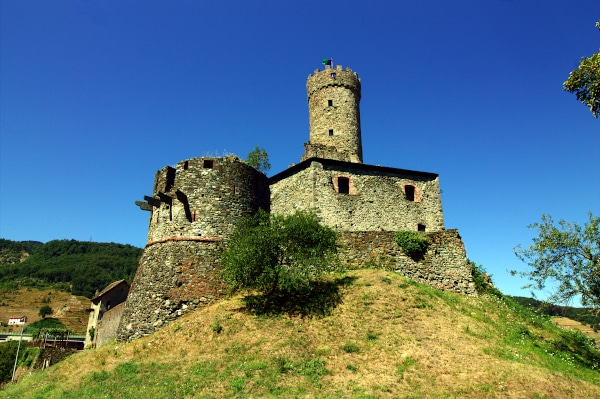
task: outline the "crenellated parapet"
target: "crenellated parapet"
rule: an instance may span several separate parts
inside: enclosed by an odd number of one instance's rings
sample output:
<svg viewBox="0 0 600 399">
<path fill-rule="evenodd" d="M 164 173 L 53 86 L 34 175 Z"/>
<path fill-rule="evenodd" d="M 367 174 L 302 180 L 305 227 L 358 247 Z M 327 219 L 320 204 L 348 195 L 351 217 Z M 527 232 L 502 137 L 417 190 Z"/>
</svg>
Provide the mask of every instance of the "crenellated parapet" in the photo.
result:
<svg viewBox="0 0 600 399">
<path fill-rule="evenodd" d="M 361 92 L 361 81 L 356 72 L 354 72 L 348 67 L 344 70 L 340 64 L 335 68 L 331 68 L 327 65 L 324 70 L 315 69 L 314 74 L 308 76 L 306 87 L 307 87 L 307 94 L 309 101 L 312 95 L 319 90 L 329 86 L 339 86 L 344 87 L 352 91 L 357 95 L 357 99 L 360 100 Z"/>
</svg>

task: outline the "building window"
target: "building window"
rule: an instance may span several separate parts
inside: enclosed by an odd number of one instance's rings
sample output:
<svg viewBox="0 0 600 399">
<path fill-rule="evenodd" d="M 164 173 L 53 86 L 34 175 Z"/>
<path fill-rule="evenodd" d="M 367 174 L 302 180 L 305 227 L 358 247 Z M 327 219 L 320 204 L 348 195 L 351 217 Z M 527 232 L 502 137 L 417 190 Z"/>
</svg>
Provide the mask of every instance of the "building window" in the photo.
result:
<svg viewBox="0 0 600 399">
<path fill-rule="evenodd" d="M 189 166 L 189 162 L 187 161 L 185 161 L 183 167 L 184 170 L 187 170 Z"/>
<path fill-rule="evenodd" d="M 329 99 L 331 100 L 328 100 L 328 105 L 329 107 L 333 106 L 333 100 Z"/>
<path fill-rule="evenodd" d="M 349 194 L 350 183 L 349 178 L 341 176 L 337 178 L 338 188 L 338 193 L 343 194 Z"/>
<path fill-rule="evenodd" d="M 333 136 L 334 134 L 334 130 L 333 129 L 329 129 L 329 136 Z"/>
<path fill-rule="evenodd" d="M 235 186 L 234 184 L 233 189 L 234 194 L 239 194 L 239 188 L 236 184 Z"/>
<path fill-rule="evenodd" d="M 203 168 L 213 169 L 213 160 L 203 160 Z"/>
<path fill-rule="evenodd" d="M 418 224 L 418 226 L 417 227 L 419 232 L 425 232 L 426 230 L 426 226 L 423 224 Z"/>
<path fill-rule="evenodd" d="M 198 221 L 199 214 L 198 210 L 193 210 L 191 214 L 191 221 L 194 222 Z"/>
<path fill-rule="evenodd" d="M 413 202 L 415 199 L 415 187 L 411 185 L 406 185 L 405 188 L 405 195 L 407 200 Z"/>
<path fill-rule="evenodd" d="M 334 80 L 336 77 L 336 73 L 331 73 L 331 76 Z"/>
</svg>

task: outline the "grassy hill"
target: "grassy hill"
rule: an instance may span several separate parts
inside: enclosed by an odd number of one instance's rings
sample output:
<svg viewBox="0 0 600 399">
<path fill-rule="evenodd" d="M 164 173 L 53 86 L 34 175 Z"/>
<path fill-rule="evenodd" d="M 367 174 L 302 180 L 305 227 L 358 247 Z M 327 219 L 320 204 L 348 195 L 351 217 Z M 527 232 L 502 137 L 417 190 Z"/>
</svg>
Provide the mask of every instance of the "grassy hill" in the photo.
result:
<svg viewBox="0 0 600 399">
<path fill-rule="evenodd" d="M 20 381 L 1 392 L 4 398 L 226 398 L 505 398 L 600 398 L 600 354 L 583 334 L 559 329 L 548 318 L 520 307 L 511 300 L 492 296 L 472 297 L 439 291 L 409 281 L 395 273 L 371 270 L 349 272 L 344 279 L 337 280 L 342 300 L 328 316 L 310 318 L 290 315 L 264 316 L 249 314 L 239 296 L 222 301 L 177 320 L 156 333 L 128 344 L 118 343 L 76 354 L 44 371 L 21 370 Z"/>
</svg>

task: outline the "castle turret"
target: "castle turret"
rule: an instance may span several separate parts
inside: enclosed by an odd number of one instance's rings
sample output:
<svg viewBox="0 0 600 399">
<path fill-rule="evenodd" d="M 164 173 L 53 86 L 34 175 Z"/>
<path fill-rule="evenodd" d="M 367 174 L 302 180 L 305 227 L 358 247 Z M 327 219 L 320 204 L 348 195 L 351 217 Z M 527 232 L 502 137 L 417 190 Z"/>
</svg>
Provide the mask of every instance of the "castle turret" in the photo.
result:
<svg viewBox="0 0 600 399">
<path fill-rule="evenodd" d="M 189 159 L 161 169 L 155 175 L 153 194 L 135 203 L 143 210 L 151 211 L 147 243 L 139 262 L 116 334 L 118 340 L 126 341 L 149 334 L 178 317 L 196 308 L 210 303 L 226 293 L 219 271 L 223 245 L 241 218 L 254 213 L 261 208 L 269 212 L 269 190 L 267 176 L 233 156 L 219 158 L 206 157 Z"/>
<path fill-rule="evenodd" d="M 305 144 L 305 152 L 301 160 L 315 157 L 360 163 L 362 163 L 362 152 L 359 104 L 361 96 L 361 83 L 358 75 L 349 68 L 343 70 L 339 65 L 334 69 L 327 65 L 324 70 L 315 70 L 314 74 L 309 76 L 307 82 L 307 89 L 310 124 L 310 135 L 309 142 Z"/>
</svg>

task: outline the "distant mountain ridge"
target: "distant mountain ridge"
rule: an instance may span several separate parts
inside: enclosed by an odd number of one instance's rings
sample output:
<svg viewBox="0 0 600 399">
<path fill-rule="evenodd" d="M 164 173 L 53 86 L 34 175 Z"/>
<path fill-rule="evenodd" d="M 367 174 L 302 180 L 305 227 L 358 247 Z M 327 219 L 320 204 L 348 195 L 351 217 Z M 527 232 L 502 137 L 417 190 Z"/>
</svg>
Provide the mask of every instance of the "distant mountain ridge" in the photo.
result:
<svg viewBox="0 0 600 399">
<path fill-rule="evenodd" d="M 74 240 L 55 240 L 44 243 L 33 241 L 13 241 L 0 238 L 0 289 L 15 289 L 23 287 L 54 288 L 91 298 L 97 290 L 101 290 L 113 281 L 123 279 L 131 281 L 136 270 L 138 262 L 143 250 L 127 244 L 86 242 Z"/>
</svg>

